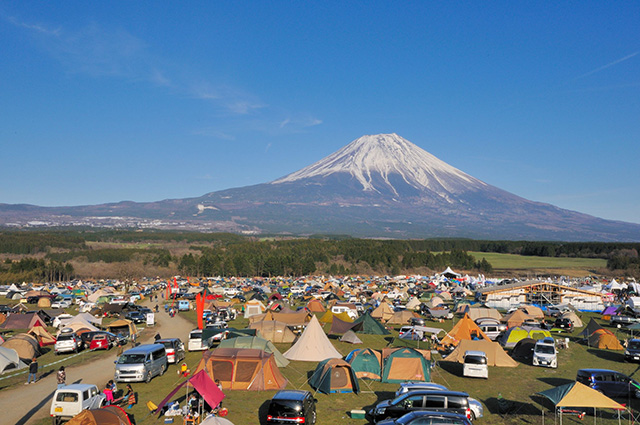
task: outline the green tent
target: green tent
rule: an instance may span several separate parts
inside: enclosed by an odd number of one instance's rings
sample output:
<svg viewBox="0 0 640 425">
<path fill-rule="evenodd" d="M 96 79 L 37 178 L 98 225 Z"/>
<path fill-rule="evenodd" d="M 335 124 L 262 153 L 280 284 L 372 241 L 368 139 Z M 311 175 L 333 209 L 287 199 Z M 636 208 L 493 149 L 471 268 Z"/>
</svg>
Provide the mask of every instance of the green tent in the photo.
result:
<svg viewBox="0 0 640 425">
<path fill-rule="evenodd" d="M 381 335 L 387 335 L 391 333 L 377 320 L 371 316 L 369 311 L 354 321 L 350 329 L 358 333 L 370 334 Z"/>
<path fill-rule="evenodd" d="M 360 390 L 357 378 L 350 364 L 341 359 L 330 358 L 319 363 L 315 371 L 309 380 L 309 385 L 317 391 L 325 394 L 336 393 L 359 393 Z"/>
<path fill-rule="evenodd" d="M 412 348 L 404 347 L 406 348 L 400 348 L 384 349 L 382 354 L 383 360 L 383 365 L 381 381 L 389 383 L 400 383 L 406 381 L 417 381 L 430 382 L 430 361 L 425 358 L 420 352 Z"/>
<path fill-rule="evenodd" d="M 218 346 L 218 348 L 238 348 L 259 349 L 269 353 L 273 353 L 276 364 L 279 367 L 285 367 L 290 363 L 269 340 L 267 340 L 253 336 L 245 336 L 241 337 L 238 337 L 222 340 Z"/>
<path fill-rule="evenodd" d="M 353 370 L 356 376 L 361 379 L 365 378 L 375 380 L 381 380 L 381 354 L 378 350 L 373 350 L 369 348 L 363 349 L 355 349 L 346 356 L 345 360 L 350 363 Z"/>
</svg>

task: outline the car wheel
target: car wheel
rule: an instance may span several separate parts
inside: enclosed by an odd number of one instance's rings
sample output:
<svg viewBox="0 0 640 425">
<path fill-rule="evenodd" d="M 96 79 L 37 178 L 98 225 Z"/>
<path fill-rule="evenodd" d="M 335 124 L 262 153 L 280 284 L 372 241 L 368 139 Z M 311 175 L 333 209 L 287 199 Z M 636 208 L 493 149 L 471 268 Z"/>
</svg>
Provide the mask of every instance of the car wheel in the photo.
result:
<svg viewBox="0 0 640 425">
<path fill-rule="evenodd" d="M 60 424 L 60 420 L 59 417 L 55 416 L 54 417 L 53 415 L 52 420 L 53 425 L 58 425 Z"/>
<path fill-rule="evenodd" d="M 309 423 L 312 425 L 316 424 L 317 416 L 316 410 L 314 410 L 311 412 L 310 419 Z"/>
<path fill-rule="evenodd" d="M 165 372 L 166 366 L 164 365 L 162 365 L 160 371 L 160 376 L 162 376 Z"/>
<path fill-rule="evenodd" d="M 616 327 L 619 329 L 623 327 L 622 326 L 619 322 L 617 325 L 616 323 Z"/>
<path fill-rule="evenodd" d="M 152 379 L 152 375 L 151 371 L 149 371 L 146 376 L 145 381 L 147 383 L 149 383 Z"/>
<path fill-rule="evenodd" d="M 475 421 L 476 420 L 476 416 L 474 412 L 472 410 L 470 414 L 470 419 L 471 421 Z"/>
</svg>

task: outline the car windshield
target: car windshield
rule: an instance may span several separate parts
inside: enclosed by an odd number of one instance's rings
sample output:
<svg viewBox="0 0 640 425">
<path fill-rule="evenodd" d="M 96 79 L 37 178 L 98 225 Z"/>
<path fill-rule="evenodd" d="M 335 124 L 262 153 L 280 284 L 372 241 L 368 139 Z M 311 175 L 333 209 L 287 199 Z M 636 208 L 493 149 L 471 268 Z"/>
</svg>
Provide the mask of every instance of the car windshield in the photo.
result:
<svg viewBox="0 0 640 425">
<path fill-rule="evenodd" d="M 640 340 L 633 340 L 629 342 L 628 347 L 629 349 L 636 350 L 640 350 Z"/>
<path fill-rule="evenodd" d="M 536 353 L 547 354 L 554 354 L 555 350 L 553 346 L 549 345 L 545 345 L 539 344 L 535 346 L 535 351 Z"/>
<path fill-rule="evenodd" d="M 296 415 L 300 414 L 301 410 L 301 403 L 297 401 L 291 400 L 272 400 L 271 402 L 269 411 L 271 415 L 276 416 L 283 416 Z"/>
<path fill-rule="evenodd" d="M 201 339 L 202 337 L 202 332 L 200 331 L 196 331 L 198 332 L 191 332 L 189 336 L 190 339 Z"/>
<path fill-rule="evenodd" d="M 464 359 L 464 363 L 471 364 L 478 364 L 482 365 L 487 364 L 487 361 L 486 357 L 473 355 L 467 355 Z"/>
<path fill-rule="evenodd" d="M 118 364 L 136 364 L 143 363 L 145 358 L 145 354 L 123 354 L 118 360 Z"/>
<path fill-rule="evenodd" d="M 73 335 L 69 334 L 62 334 L 58 336 L 57 341 L 65 341 L 72 340 L 74 339 Z"/>
</svg>

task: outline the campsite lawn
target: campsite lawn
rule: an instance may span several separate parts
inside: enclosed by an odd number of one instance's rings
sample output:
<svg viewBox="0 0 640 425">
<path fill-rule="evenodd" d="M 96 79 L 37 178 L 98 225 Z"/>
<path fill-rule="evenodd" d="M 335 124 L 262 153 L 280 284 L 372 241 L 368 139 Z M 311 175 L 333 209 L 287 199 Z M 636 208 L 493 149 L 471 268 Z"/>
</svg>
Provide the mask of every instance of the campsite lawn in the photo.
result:
<svg viewBox="0 0 640 425">
<path fill-rule="evenodd" d="M 577 270 L 584 271 L 586 275 L 591 271 L 606 268 L 606 259 L 586 258 L 550 257 L 524 256 L 512 254 L 508 254 L 485 252 L 468 252 L 478 260 L 485 258 L 493 267 L 495 271 L 508 270 L 538 270 L 542 271 L 552 269 L 558 270 L 577 271 Z"/>
</svg>

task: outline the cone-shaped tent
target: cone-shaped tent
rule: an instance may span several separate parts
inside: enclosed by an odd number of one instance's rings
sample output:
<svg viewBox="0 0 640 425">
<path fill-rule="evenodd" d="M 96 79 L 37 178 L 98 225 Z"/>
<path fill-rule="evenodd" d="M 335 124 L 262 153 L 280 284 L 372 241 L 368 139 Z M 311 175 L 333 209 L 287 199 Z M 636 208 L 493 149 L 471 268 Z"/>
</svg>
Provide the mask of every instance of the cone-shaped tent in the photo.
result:
<svg viewBox="0 0 640 425">
<path fill-rule="evenodd" d="M 382 356 L 380 351 L 370 349 L 369 347 L 364 349 L 356 349 L 347 355 L 346 359 L 351 365 L 357 377 L 361 379 L 366 378 L 366 379 L 379 380 L 381 379 L 381 373 Z"/>
<path fill-rule="evenodd" d="M 487 366 L 511 367 L 515 367 L 519 364 L 507 354 L 497 342 L 482 340 L 462 340 L 452 353 L 451 353 L 443 360 L 464 363 L 464 355 L 466 351 L 481 351 L 487 353 Z"/>
<path fill-rule="evenodd" d="M 273 343 L 265 339 L 252 336 L 245 336 L 222 340 L 219 344 L 217 348 L 246 348 L 259 349 L 269 353 L 273 353 L 275 361 L 278 367 L 285 367 L 290 363 L 279 351 L 273 344 Z"/>
<path fill-rule="evenodd" d="M 394 312 L 392 307 L 386 302 L 382 302 L 376 309 L 371 312 L 371 317 L 383 321 L 381 322 L 385 322 L 393 316 Z"/>
<path fill-rule="evenodd" d="M 319 363 L 314 373 L 309 380 L 309 385 L 316 390 L 324 394 L 337 393 L 349 393 L 353 392 L 357 394 L 360 390 L 357 378 L 350 364 L 341 359 L 327 359 Z"/>
<path fill-rule="evenodd" d="M 323 330 L 316 316 L 313 316 L 311 320 L 297 341 L 288 351 L 284 353 L 284 357 L 290 360 L 307 361 L 321 361 L 330 358 L 342 358 L 342 356 L 335 348 Z"/>
<path fill-rule="evenodd" d="M 452 345 L 457 345 L 461 340 L 484 339 L 490 341 L 490 338 L 486 336 L 474 321 L 466 314 L 465 315 L 441 341 L 441 345 L 445 346 Z"/>
<path fill-rule="evenodd" d="M 590 336 L 591 334 L 597 330 L 602 329 L 603 329 L 601 325 L 596 322 L 595 319 L 591 318 L 591 319 L 585 328 L 581 333 L 580 331 L 580 335 L 586 338 Z"/>
</svg>

